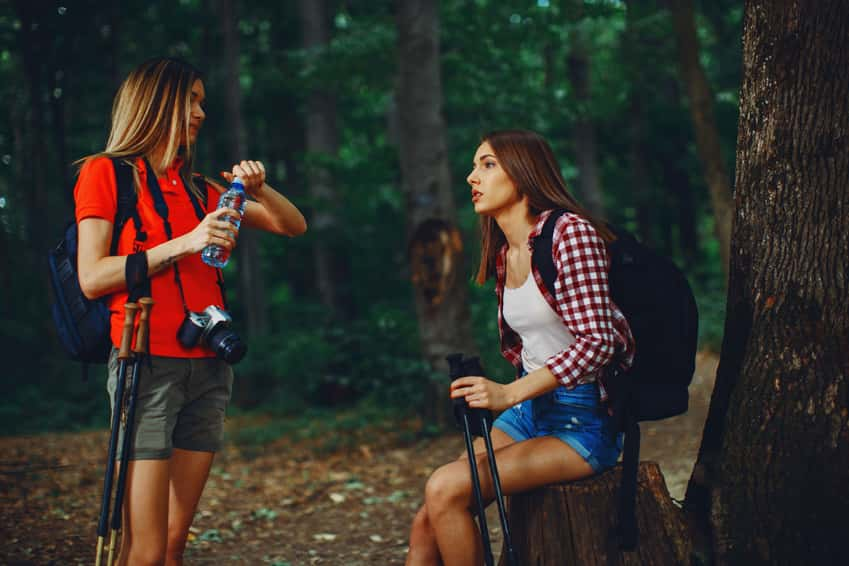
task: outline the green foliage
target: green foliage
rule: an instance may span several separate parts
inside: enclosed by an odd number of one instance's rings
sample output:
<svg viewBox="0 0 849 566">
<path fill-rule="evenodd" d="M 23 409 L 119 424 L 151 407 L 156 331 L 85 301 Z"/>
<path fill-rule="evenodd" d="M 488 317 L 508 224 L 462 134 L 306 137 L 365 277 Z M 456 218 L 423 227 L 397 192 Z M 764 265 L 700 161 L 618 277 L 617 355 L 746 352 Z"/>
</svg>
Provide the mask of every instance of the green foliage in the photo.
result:
<svg viewBox="0 0 849 566">
<path fill-rule="evenodd" d="M 317 408 L 376 406 L 418 411 L 432 375 L 421 357 L 406 258 L 405 198 L 401 190 L 395 122 L 396 34 L 392 2 L 330 2 L 332 36 L 326 48 L 303 49 L 297 2 L 235 2 L 240 48 L 238 55 L 248 157 L 265 161 L 271 183 L 298 204 L 311 221 L 316 210 L 332 210 L 341 221 L 333 231 L 312 225 L 304 237 L 286 240 L 263 234 L 259 241 L 262 278 L 269 298 L 270 329 L 266 336 L 249 336 L 249 355 L 236 369 L 235 408 L 308 415 Z M 440 4 L 443 108 L 458 220 L 465 244 L 468 279 L 478 263 L 477 222 L 464 180 L 481 134 L 492 129 L 521 127 L 539 130 L 553 144 L 568 183 L 578 178 L 574 152 L 586 141 L 575 135 L 576 120 L 588 117 L 595 127 L 600 182 L 608 219 L 633 231 L 687 268 L 700 308 L 702 346 L 718 350 L 723 329 L 725 293 L 707 192 L 678 75 L 676 47 L 669 14 L 659 6 L 617 1 L 535 2 L 446 0 Z M 57 7 L 50 3 L 0 3 L 0 102 L 6 110 L 0 117 L 0 354 L 6 362 L 0 388 L 0 426 L 7 433 L 107 425 L 108 414 L 102 368 L 93 368 L 89 382 L 80 381 L 80 367 L 63 360 L 51 331 L 43 251 L 60 234 L 62 220 L 72 216 L 71 161 L 104 148 L 112 97 L 122 76 L 143 59 L 162 54 L 183 57 L 206 71 L 208 117 L 198 145 L 197 169 L 213 177 L 230 166 L 224 106 L 223 47 L 220 18 L 206 1 L 186 0 L 167 6 L 131 0 L 108 10 L 92 0 Z M 740 62 L 741 3 L 734 0 L 701 3 L 698 22 L 702 61 L 715 95 L 716 118 L 726 163 L 733 172 Z M 485 368 L 496 380 L 512 380 L 512 370 L 500 357 L 493 287 L 469 284 L 470 314 Z M 352 313 L 335 318 L 322 306 L 316 286 L 313 255 L 316 242 L 350 259 L 350 271 L 340 283 L 350 289 Z M 339 152 L 334 158 L 307 153 L 304 138 L 308 94 L 329 89 L 336 104 Z M 569 62 L 579 40 L 588 56 L 590 97 L 581 101 L 571 81 Z M 319 200 L 307 195 L 307 173 L 325 167 L 333 179 L 335 198 Z M 226 273 L 237 331 L 246 313 L 236 290 L 240 266 L 235 261 Z M 634 147 L 644 148 L 647 190 L 636 187 L 632 158 Z M 642 120 L 642 139 L 631 137 L 638 109 Z M 688 244 L 686 233 L 694 225 L 697 241 Z"/>
<path fill-rule="evenodd" d="M 371 305 L 364 317 L 346 323 L 324 321 L 320 311 L 314 306 L 299 307 L 289 305 L 283 320 L 302 322 L 251 343 L 249 348 L 258 353 L 248 357 L 237 369 L 240 384 L 233 402 L 247 407 L 258 406 L 276 413 L 287 414 L 305 405 L 330 406 L 349 405 L 367 396 L 379 403 L 395 407 L 414 407 L 422 398 L 429 371 L 418 351 L 414 314 L 379 303 Z"/>
</svg>

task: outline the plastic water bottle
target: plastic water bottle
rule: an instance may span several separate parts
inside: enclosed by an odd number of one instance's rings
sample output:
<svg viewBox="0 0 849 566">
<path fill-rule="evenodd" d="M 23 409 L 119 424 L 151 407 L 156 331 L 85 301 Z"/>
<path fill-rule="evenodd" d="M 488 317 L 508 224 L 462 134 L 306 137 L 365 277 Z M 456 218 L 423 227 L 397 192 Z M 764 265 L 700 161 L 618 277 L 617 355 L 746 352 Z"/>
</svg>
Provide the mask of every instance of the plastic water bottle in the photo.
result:
<svg viewBox="0 0 849 566">
<path fill-rule="evenodd" d="M 240 215 L 237 219 L 229 215 L 224 215 L 222 219 L 228 220 L 238 228 L 245 209 L 247 199 L 243 183 L 240 178 L 235 177 L 232 181 L 228 190 L 221 195 L 216 209 L 227 208 L 237 210 Z M 215 244 L 210 244 L 204 248 L 201 255 L 204 262 L 209 265 L 216 268 L 223 268 L 229 262 L 230 250 Z"/>
</svg>

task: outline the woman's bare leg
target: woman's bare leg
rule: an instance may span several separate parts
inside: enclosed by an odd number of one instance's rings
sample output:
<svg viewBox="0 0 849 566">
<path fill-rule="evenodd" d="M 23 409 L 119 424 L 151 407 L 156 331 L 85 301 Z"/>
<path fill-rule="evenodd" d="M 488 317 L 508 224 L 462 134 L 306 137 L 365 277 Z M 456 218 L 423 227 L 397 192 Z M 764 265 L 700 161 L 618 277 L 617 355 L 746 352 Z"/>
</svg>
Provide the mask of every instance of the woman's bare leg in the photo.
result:
<svg viewBox="0 0 849 566">
<path fill-rule="evenodd" d="M 123 517 L 121 551 L 118 560 L 119 566 L 134 565 L 160 565 L 164 563 L 166 550 L 167 536 L 169 460 L 137 460 L 128 462 L 125 496 L 123 506 Z"/>
<path fill-rule="evenodd" d="M 440 556 L 435 533 L 428 511 L 426 501 L 417 513 L 413 521 L 410 533 L 410 545 L 405 566 L 442 566 L 443 562 Z M 512 438 L 498 428 L 492 428 L 491 436 L 494 449 L 502 448 L 515 442 Z M 478 438 L 474 444 L 475 454 L 485 454 L 485 446 L 482 439 Z M 465 451 L 457 461 L 463 463 L 469 477 L 467 455 Z"/>
<path fill-rule="evenodd" d="M 476 566 L 482 562 L 479 534 L 470 510 L 474 505 L 472 486 L 467 462 L 458 460 L 436 470 L 428 481 L 425 492 L 425 505 L 441 559 L 445 566 Z M 516 443 L 497 449 L 495 455 L 503 493 L 507 495 L 522 492 L 546 484 L 580 479 L 594 474 L 591 466 L 567 444 L 555 437 L 542 437 Z M 494 489 L 486 453 L 477 453 L 482 496 L 488 503 L 494 499 Z"/>
<path fill-rule="evenodd" d="M 208 476 L 214 456 L 214 452 L 189 451 L 175 448 L 172 453 L 170 471 L 170 488 L 167 521 L 167 541 L 166 566 L 181 566 L 183 562 L 182 556 L 184 551 L 189 530 L 200 498 Z"/>
</svg>

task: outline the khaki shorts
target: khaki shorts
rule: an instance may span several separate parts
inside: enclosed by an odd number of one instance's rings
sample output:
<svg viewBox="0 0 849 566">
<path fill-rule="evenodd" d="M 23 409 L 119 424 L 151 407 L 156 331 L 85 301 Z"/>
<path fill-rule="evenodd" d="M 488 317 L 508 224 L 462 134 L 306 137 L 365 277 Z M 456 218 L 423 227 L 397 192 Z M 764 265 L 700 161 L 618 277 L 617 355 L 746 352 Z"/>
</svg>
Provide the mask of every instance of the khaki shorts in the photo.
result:
<svg viewBox="0 0 849 566">
<path fill-rule="evenodd" d="M 135 411 L 132 444 L 129 456 L 132 460 L 169 458 L 173 448 L 196 451 L 214 452 L 221 448 L 225 410 L 232 392 L 233 372 L 229 364 L 216 358 L 181 358 L 150 356 L 150 366 L 146 360 L 139 365 L 139 385 Z M 107 390 L 113 411 L 118 370 L 117 349 L 113 348 L 108 365 Z M 127 366 L 124 399 L 128 399 L 133 366 L 130 362 Z M 119 458 L 123 439 L 123 428 L 117 445 Z"/>
</svg>

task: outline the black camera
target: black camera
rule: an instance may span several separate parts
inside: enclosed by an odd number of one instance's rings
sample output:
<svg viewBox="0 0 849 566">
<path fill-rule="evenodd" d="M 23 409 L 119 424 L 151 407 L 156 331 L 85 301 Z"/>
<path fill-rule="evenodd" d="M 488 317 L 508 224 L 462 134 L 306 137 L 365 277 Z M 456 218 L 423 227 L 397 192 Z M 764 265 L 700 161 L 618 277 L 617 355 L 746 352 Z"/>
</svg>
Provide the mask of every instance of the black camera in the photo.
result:
<svg viewBox="0 0 849 566">
<path fill-rule="evenodd" d="M 182 345 L 188 348 L 194 347 L 199 343 L 203 343 L 213 350 L 218 358 L 230 364 L 235 364 L 243 358 L 247 351 L 247 346 L 230 327 L 232 319 L 226 311 L 214 305 L 210 305 L 202 312 L 189 311 L 178 329 L 177 338 Z"/>
</svg>

